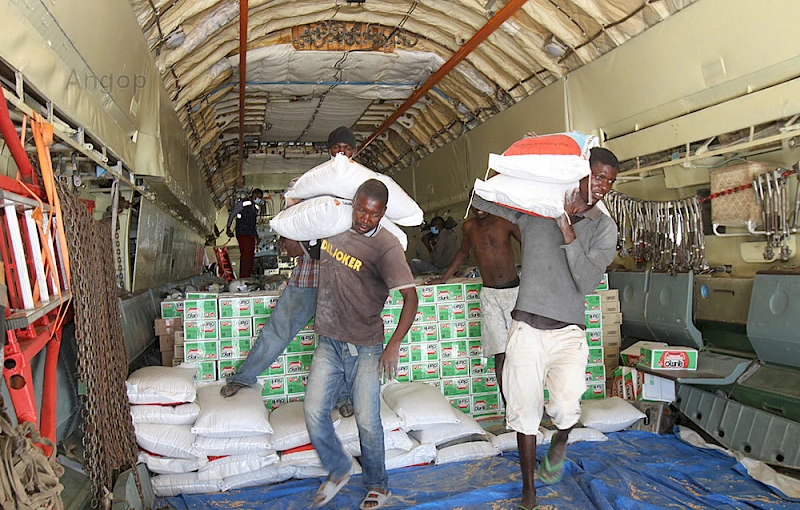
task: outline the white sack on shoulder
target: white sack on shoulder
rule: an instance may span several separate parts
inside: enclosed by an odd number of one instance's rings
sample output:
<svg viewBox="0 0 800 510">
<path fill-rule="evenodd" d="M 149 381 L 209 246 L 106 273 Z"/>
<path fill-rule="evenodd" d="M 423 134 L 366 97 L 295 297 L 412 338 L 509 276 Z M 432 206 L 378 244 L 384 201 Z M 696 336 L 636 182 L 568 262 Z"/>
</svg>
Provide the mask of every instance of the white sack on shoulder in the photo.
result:
<svg viewBox="0 0 800 510">
<path fill-rule="evenodd" d="M 329 196 L 320 196 L 309 199 L 283 210 L 270 220 L 270 227 L 281 236 L 298 241 L 307 241 L 326 238 L 345 232 L 352 227 L 352 206 L 347 201 Z"/>
<path fill-rule="evenodd" d="M 492 177 L 485 181 L 476 178 L 475 185 L 475 194 L 488 201 L 507 206 L 520 211 L 551 218 L 556 218 L 564 214 L 564 204 L 565 194 L 579 186 L 578 181 L 566 183 L 543 183 L 500 174 Z"/>
<path fill-rule="evenodd" d="M 177 367 L 163 367 L 153 366 L 141 368 L 132 373 L 126 381 L 127 396 L 131 404 L 173 404 L 191 402 L 195 400 L 196 391 L 194 384 L 194 379 L 198 366 L 194 363 L 185 363 Z"/>
<path fill-rule="evenodd" d="M 199 413 L 200 407 L 196 402 L 172 406 L 164 405 L 130 405 L 132 419 L 134 424 L 141 423 L 148 423 L 170 425 L 192 425 L 195 421 Z"/>
<path fill-rule="evenodd" d="M 143 449 L 149 452 L 166 457 L 188 459 L 193 459 L 204 456 L 194 448 L 195 435 L 191 431 L 191 426 L 185 425 L 135 424 L 134 427 L 137 444 Z"/>
<path fill-rule="evenodd" d="M 423 220 L 423 212 L 415 201 L 390 177 L 373 171 L 355 162 L 340 154 L 331 160 L 320 165 L 310 170 L 297 179 L 292 189 L 286 192 L 286 198 L 304 199 L 326 195 L 332 195 L 347 199 L 353 199 L 358 187 L 364 182 L 370 179 L 378 179 L 386 185 L 389 193 L 386 216 L 395 223 L 405 226 L 413 226 L 420 225 Z"/>
<path fill-rule="evenodd" d="M 200 413 L 192 429 L 195 434 L 212 437 L 240 437 L 266 434 L 274 432 L 269 422 L 268 413 L 263 403 L 261 394 L 262 388 L 260 384 L 247 388 L 241 389 L 236 395 L 227 398 L 220 396 L 220 384 L 201 387 L 197 392 L 198 402 L 201 408 Z"/>
<path fill-rule="evenodd" d="M 192 459 L 185 459 L 164 457 L 152 454 L 141 450 L 138 455 L 138 463 L 145 463 L 150 471 L 157 474 L 178 474 L 196 471 L 206 465 L 209 462 L 205 456 Z"/>
<path fill-rule="evenodd" d="M 385 216 L 380 220 L 380 225 L 397 238 L 401 245 L 404 251 L 406 251 L 408 246 L 408 241 L 406 233 L 399 227 Z"/>
</svg>

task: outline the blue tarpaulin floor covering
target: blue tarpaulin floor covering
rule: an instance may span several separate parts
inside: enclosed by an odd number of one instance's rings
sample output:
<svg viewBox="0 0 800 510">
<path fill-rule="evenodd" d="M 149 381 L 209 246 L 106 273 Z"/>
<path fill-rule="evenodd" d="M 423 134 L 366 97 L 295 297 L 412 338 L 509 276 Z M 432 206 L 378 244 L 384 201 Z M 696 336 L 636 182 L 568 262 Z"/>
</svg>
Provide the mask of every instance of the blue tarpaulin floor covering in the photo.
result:
<svg viewBox="0 0 800 510">
<path fill-rule="evenodd" d="M 673 435 L 659 435 L 637 431 L 625 431 L 608 435 L 608 442 L 581 442 L 570 445 L 564 479 L 554 487 L 541 485 L 537 477 L 537 496 L 540 510 L 561 509 L 611 509 L 642 510 L 662 508 L 721 509 L 771 509 L 800 508 L 800 504 L 783 500 L 763 484 L 736 470 L 737 460 L 715 451 L 699 449 L 685 443 Z M 391 471 L 389 483 L 394 496 L 385 508 L 445 510 L 464 509 L 516 510 L 521 496 L 521 479 L 518 454 L 513 452 L 489 459 L 438 466 L 414 467 Z M 191 495 L 159 499 L 155 508 L 200 509 L 217 509 L 221 508 L 287 510 L 308 509 L 321 479 L 290 480 L 280 484 L 213 494 Z M 332 510 L 356 510 L 366 493 L 359 476 L 354 476 L 349 483 L 325 508 Z M 547 450 L 542 446 L 536 453 L 540 460 Z"/>
</svg>

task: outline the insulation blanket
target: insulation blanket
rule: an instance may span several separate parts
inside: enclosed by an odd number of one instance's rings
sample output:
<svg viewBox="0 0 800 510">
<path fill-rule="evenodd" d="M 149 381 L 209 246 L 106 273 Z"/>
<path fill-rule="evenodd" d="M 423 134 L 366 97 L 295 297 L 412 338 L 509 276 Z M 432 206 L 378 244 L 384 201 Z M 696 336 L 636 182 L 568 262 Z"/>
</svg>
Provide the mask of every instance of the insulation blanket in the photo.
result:
<svg viewBox="0 0 800 510">
<path fill-rule="evenodd" d="M 569 447 L 564 481 L 550 488 L 536 481 L 539 504 L 545 508 L 616 509 L 631 510 L 660 508 L 759 509 L 767 510 L 797 508 L 797 504 L 782 499 L 768 487 L 737 470 L 737 460 L 721 452 L 693 447 L 672 435 L 661 436 L 641 431 L 626 431 L 609 434 L 607 443 L 575 443 Z M 488 459 L 437 466 L 411 467 L 389 472 L 389 484 L 394 496 L 386 508 L 465 509 L 516 509 L 521 496 L 521 478 L 517 453 L 510 453 Z M 269 508 L 277 510 L 304 509 L 309 507 L 321 479 L 289 481 L 278 485 L 257 487 L 220 494 L 186 495 L 156 501 L 180 509 L 236 508 L 241 509 Z M 354 476 L 326 509 L 356 509 L 365 493 L 360 476 Z M 540 446 L 536 454 L 541 461 L 548 449 Z"/>
</svg>

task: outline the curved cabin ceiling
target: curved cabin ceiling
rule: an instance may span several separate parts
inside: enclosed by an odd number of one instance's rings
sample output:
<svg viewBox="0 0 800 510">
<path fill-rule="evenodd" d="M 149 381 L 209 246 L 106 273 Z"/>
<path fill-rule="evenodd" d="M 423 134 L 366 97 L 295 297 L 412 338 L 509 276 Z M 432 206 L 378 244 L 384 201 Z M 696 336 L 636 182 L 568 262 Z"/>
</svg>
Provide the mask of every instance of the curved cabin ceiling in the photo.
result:
<svg viewBox="0 0 800 510">
<path fill-rule="evenodd" d="M 249 0 L 244 117 L 244 139 L 247 156 L 242 173 L 300 173 L 327 159 L 324 147 L 328 132 L 339 125 L 350 126 L 361 144 L 421 85 L 491 19 L 509 1 L 497 0 Z M 691 0 L 529 0 L 360 154 L 357 159 L 376 170 L 391 173 L 424 156 L 497 113 L 609 51 L 695 1 Z M 239 178 L 239 0 L 130 0 L 195 155 L 202 166 L 210 190 L 218 203 L 230 195 Z"/>
</svg>

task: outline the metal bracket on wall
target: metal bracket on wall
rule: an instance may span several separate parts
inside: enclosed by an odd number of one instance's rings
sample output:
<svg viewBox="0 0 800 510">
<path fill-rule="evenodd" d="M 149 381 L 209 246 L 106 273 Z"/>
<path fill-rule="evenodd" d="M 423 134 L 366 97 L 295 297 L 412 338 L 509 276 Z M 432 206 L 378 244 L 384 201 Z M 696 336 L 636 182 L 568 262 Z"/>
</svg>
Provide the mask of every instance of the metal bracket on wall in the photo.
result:
<svg viewBox="0 0 800 510">
<path fill-rule="evenodd" d="M 767 463 L 796 469 L 800 467 L 800 424 L 716 395 L 689 385 L 679 385 L 677 404 L 680 411 L 725 447 L 742 453 L 746 456 Z"/>
</svg>

